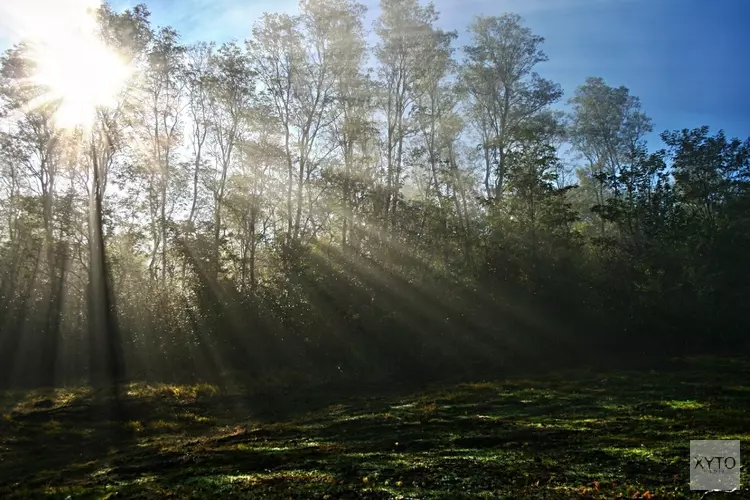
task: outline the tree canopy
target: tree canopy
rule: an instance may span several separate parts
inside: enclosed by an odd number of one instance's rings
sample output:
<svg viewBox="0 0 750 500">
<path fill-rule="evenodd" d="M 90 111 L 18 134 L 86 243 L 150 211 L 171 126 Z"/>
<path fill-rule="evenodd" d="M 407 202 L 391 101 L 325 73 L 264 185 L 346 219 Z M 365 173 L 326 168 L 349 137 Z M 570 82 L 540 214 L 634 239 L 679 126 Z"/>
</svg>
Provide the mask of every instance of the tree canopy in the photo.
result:
<svg viewBox="0 0 750 500">
<path fill-rule="evenodd" d="M 38 67 L 32 44 L 21 43 L 6 51 L 0 65 L 0 201 L 0 384 L 50 385 L 87 380 L 97 384 L 128 379 L 203 379 L 238 375 L 254 378 L 425 377 L 445 371 L 479 370 L 534 362 L 565 362 L 616 353 L 634 356 L 746 348 L 748 320 L 743 307 L 750 290 L 750 140 L 733 139 L 707 127 L 663 132 L 661 145 L 647 145 L 644 137 L 656 127 L 629 89 L 592 76 L 579 86 L 562 110 L 563 88 L 537 73 L 547 60 L 544 42 L 515 14 L 479 17 L 468 27 L 466 46 L 457 45 L 458 34 L 439 29 L 439 11 L 417 0 L 384 0 L 373 27 L 365 26 L 365 6 L 353 0 L 303 0 L 294 15 L 267 13 L 256 21 L 248 41 L 183 43 L 175 28 L 153 26 L 145 4 L 119 13 L 106 4 L 98 11 L 96 36 L 131 69 L 112 102 L 97 103 L 92 120 L 71 125 L 60 118 L 66 95 L 49 96 L 49 84 L 34 78 Z"/>
</svg>

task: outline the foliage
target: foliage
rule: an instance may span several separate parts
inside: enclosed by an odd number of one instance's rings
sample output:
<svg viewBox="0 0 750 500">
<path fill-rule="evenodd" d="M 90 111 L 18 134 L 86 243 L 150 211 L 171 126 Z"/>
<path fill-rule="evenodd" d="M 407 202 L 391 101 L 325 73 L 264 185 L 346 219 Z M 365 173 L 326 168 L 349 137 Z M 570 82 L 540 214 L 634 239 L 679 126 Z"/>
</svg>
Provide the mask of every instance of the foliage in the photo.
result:
<svg viewBox="0 0 750 500">
<path fill-rule="evenodd" d="M 1 60 L 0 113 L 11 125 L 0 134 L 0 386 L 52 386 L 106 377 L 153 382 L 301 381 L 430 379 L 451 372 L 480 374 L 501 362 L 506 367 L 576 363 L 582 359 L 747 349 L 745 303 L 750 284 L 750 266 L 743 253 L 750 243 L 750 143 L 702 128 L 662 133 L 663 149 L 650 149 L 643 138 L 654 126 L 629 90 L 592 77 L 577 89 L 565 114 L 551 109 L 563 90 L 536 72 L 547 60 L 541 39 L 516 14 L 478 18 L 470 25 L 467 45 L 456 51 L 457 34 L 439 29 L 440 12 L 415 0 L 384 0 L 373 30 L 378 42 L 369 47 L 364 6 L 351 0 L 303 1 L 297 14 L 264 14 L 246 42 L 183 44 L 176 29 L 153 26 L 145 5 L 120 12 L 105 4 L 96 15 L 102 40 L 132 65 L 133 74 L 114 106 L 100 107 L 91 126 L 63 128 L 56 122 L 57 101 L 35 106 L 45 90 L 30 79 L 36 64 L 27 44 L 15 46 Z M 565 146 L 574 150 L 578 183 L 566 183 Z"/>
</svg>

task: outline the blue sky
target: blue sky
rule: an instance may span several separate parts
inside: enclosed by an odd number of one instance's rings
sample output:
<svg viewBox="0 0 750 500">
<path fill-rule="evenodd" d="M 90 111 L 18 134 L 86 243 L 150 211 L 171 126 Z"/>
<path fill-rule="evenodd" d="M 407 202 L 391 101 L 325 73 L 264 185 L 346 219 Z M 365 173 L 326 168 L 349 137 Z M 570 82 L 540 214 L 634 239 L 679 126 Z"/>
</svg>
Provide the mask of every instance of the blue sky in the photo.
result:
<svg viewBox="0 0 750 500">
<path fill-rule="evenodd" d="M 750 32 L 747 27 L 750 16 L 750 0 L 436 0 L 435 5 L 440 12 L 442 27 L 460 32 L 459 44 L 464 43 L 466 27 L 476 14 L 492 15 L 517 11 L 533 30 L 546 38 L 545 49 L 550 61 L 539 67 L 539 72 L 562 85 L 568 98 L 587 76 L 601 76 L 611 85 L 625 85 L 642 100 L 644 110 L 655 120 L 656 133 L 668 129 L 697 127 L 706 124 L 715 129 L 724 128 L 729 136 L 750 137 L 750 95 L 748 91 Z M 295 11 L 297 2 L 293 0 L 261 1 L 233 0 L 152 0 L 149 4 L 156 24 L 173 24 L 191 39 L 245 39 L 249 34 L 253 23 L 263 11 Z M 377 15 L 377 0 L 367 0 L 371 20 Z"/>
<path fill-rule="evenodd" d="M 691 128 L 706 124 L 715 129 L 724 128 L 729 136 L 750 137 L 750 98 L 746 90 L 749 75 L 747 51 L 750 46 L 750 31 L 746 28 L 750 15 L 750 0 L 435 0 L 443 28 L 457 30 L 460 34 L 459 45 L 465 43 L 465 28 L 476 14 L 494 15 L 506 12 L 518 12 L 533 30 L 547 39 L 544 47 L 551 60 L 538 68 L 540 73 L 562 84 L 568 98 L 587 76 L 602 76 L 610 85 L 625 85 L 642 100 L 644 109 L 654 120 L 657 133 L 666 129 Z M 249 36 L 254 22 L 264 11 L 295 12 L 297 0 L 145 0 L 153 14 L 152 19 L 156 25 L 172 25 L 182 33 L 185 41 L 243 39 Z M 40 4 L 32 12 L 46 12 L 42 4 L 81 0 L 25 0 L 25 5 Z M 0 21 L 0 44 L 13 40 L 13 32 Z M 368 25 L 377 14 L 377 0 L 365 0 L 370 10 Z M 132 6 L 139 0 L 112 0 L 116 7 Z M 18 2 L 23 0 L 0 0 L 2 4 Z"/>
</svg>

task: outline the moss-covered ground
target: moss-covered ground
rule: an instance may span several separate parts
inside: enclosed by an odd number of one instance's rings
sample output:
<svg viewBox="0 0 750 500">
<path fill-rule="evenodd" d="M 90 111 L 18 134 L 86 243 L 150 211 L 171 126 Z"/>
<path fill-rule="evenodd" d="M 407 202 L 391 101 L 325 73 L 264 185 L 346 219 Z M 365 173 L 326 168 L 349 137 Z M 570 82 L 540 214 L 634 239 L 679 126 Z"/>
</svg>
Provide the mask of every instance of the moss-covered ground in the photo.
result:
<svg viewBox="0 0 750 500">
<path fill-rule="evenodd" d="M 284 498 L 423 498 L 701 498 L 703 493 L 689 491 L 689 440 L 694 439 L 740 439 L 745 446 L 750 440 L 750 363 L 744 360 L 695 358 L 671 362 L 661 370 L 604 371 L 576 370 L 539 376 L 439 386 L 416 391 L 396 390 L 344 394 L 326 390 L 296 389 L 266 391 L 222 390 L 210 385 L 181 386 L 132 384 L 123 390 L 119 405 L 87 388 L 0 393 L 0 498 Z M 743 486 L 750 479 L 743 468 Z M 742 490 L 726 496 L 742 497 Z"/>
</svg>

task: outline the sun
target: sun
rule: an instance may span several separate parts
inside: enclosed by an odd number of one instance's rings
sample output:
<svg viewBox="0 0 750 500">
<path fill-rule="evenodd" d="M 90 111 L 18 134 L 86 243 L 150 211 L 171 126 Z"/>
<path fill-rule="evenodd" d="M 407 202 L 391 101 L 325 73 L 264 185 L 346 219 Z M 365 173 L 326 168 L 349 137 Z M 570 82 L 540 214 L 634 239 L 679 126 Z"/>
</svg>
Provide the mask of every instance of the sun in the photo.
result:
<svg viewBox="0 0 750 500">
<path fill-rule="evenodd" d="M 89 125 L 95 116 L 98 107 L 114 107 L 118 97 L 129 74 L 129 69 L 116 54 L 109 50 L 96 40 L 84 37 L 77 39 L 58 40 L 53 46 L 46 44 L 32 56 L 36 66 L 32 79 L 37 84 L 48 90 L 44 98 L 49 102 L 60 102 L 55 114 L 55 119 L 60 127 L 69 127 L 80 125 Z"/>
<path fill-rule="evenodd" d="M 28 56 L 34 67 L 30 80 L 33 84 L 41 87 L 44 93 L 32 104 L 39 106 L 53 103 L 57 105 L 54 115 L 54 120 L 59 127 L 68 128 L 79 126 L 90 126 L 95 119 L 97 109 L 104 107 L 114 107 L 132 70 L 118 54 L 105 45 L 98 35 L 95 17 L 92 9 L 78 10 L 77 23 L 65 26 L 30 40 Z"/>
</svg>

